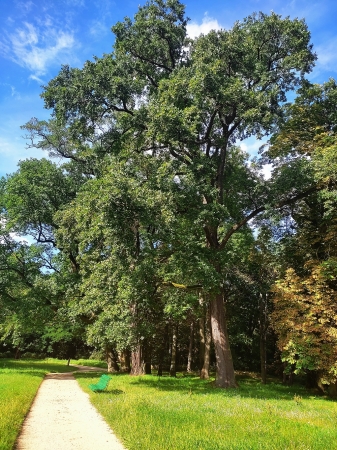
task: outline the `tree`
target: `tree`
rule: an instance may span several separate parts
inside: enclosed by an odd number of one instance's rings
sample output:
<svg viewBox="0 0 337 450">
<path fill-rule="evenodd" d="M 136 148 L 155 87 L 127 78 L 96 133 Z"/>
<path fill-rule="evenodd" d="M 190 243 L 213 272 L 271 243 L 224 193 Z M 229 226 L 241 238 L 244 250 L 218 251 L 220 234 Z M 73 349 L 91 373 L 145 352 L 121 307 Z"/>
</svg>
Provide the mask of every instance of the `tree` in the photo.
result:
<svg viewBox="0 0 337 450">
<path fill-rule="evenodd" d="M 263 212 L 278 210 L 316 188 L 310 179 L 305 179 L 294 188 L 280 179 L 276 185 L 264 182 L 253 167 L 247 164 L 247 156 L 234 146 L 235 142 L 252 135 L 259 137 L 272 131 L 282 112 L 281 103 L 285 101 L 286 92 L 298 86 L 305 73 L 310 71 L 315 59 L 309 40 L 310 36 L 304 21 L 263 14 L 250 16 L 230 30 L 214 31 L 193 41 L 186 39 L 186 22 L 183 5 L 177 0 L 152 0 L 140 8 L 134 20 L 127 19 L 113 27 L 116 37 L 113 53 L 86 63 L 82 70 L 63 67 L 59 75 L 49 82 L 42 95 L 47 108 L 52 108 L 59 129 L 66 129 L 71 152 L 65 155 L 74 159 L 88 152 L 89 158 L 100 155 L 107 161 L 115 154 L 128 168 L 140 153 L 157 167 L 157 186 L 163 186 L 162 179 L 166 177 L 164 190 L 170 199 L 171 210 L 168 229 L 163 245 L 169 245 L 176 258 L 184 260 L 186 270 L 180 275 L 191 281 L 191 269 L 198 267 L 194 277 L 210 298 L 212 331 L 217 361 L 217 387 L 236 387 L 224 305 L 224 284 L 228 248 L 232 236 L 245 228 L 250 220 Z M 184 241 L 193 242 L 190 248 L 183 244 L 174 226 L 183 231 Z M 149 182 L 143 171 L 136 174 L 143 177 L 145 191 Z M 42 137 L 37 125 L 34 131 Z M 58 146 L 52 150 L 62 154 Z"/>
<path fill-rule="evenodd" d="M 305 84 L 294 104 L 287 106 L 287 120 L 273 140 L 269 150 L 270 154 L 277 155 L 280 159 L 295 160 L 304 156 L 309 160 L 314 179 L 320 187 L 319 191 L 309 196 L 292 211 L 293 222 L 291 235 L 284 241 L 283 276 L 279 278 L 274 289 L 274 300 L 275 310 L 273 314 L 274 327 L 278 334 L 278 342 L 283 358 L 296 373 L 315 374 L 315 380 L 323 390 L 325 384 L 330 384 L 330 389 L 336 396 L 336 356 L 335 352 L 336 342 L 336 270 L 336 183 L 337 179 L 336 162 L 336 123 L 337 89 L 336 82 L 332 79 L 322 85 Z"/>
</svg>

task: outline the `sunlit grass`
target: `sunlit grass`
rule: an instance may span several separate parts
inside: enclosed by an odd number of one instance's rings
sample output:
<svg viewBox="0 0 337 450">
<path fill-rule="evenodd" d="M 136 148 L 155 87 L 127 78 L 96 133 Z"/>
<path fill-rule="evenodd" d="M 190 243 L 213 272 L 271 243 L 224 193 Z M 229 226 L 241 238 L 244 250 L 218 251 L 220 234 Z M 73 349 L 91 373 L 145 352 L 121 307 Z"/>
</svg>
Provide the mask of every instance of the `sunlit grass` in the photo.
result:
<svg viewBox="0 0 337 450">
<path fill-rule="evenodd" d="M 337 448 L 337 403 L 324 398 L 311 395 L 300 387 L 288 387 L 275 382 L 264 386 L 258 380 L 248 377 L 240 379 L 240 389 L 224 390 L 214 388 L 211 383 L 190 376 L 174 379 L 167 377 L 158 378 L 154 376 L 132 377 L 128 375 L 114 375 L 105 393 L 94 394 L 88 389 L 88 385 L 98 380 L 91 374 L 79 374 L 75 376 L 84 390 L 90 394 L 91 400 L 129 450 L 143 449 L 150 450 L 175 450 L 260 449 L 305 450 L 309 449 L 326 450 Z"/>
<path fill-rule="evenodd" d="M 16 360 L 0 359 L 0 450 L 11 450 L 21 427 L 23 421 L 29 409 L 39 387 L 46 373 L 51 372 L 66 372 L 73 371 L 74 368 L 67 367 L 65 361 L 60 361 L 55 359 L 37 360 Z"/>
<path fill-rule="evenodd" d="M 107 363 L 103 361 L 87 359 L 80 359 L 78 360 L 71 360 L 70 364 L 72 364 L 84 366 L 98 367 L 99 368 L 107 369 Z"/>
</svg>

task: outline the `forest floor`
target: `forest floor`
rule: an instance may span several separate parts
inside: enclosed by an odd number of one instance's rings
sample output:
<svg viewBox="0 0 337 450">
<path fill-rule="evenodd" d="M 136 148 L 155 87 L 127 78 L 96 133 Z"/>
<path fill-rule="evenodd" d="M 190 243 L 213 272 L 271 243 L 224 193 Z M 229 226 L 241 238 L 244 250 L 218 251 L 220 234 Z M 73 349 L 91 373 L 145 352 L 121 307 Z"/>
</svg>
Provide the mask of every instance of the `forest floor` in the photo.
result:
<svg viewBox="0 0 337 450">
<path fill-rule="evenodd" d="M 15 448 L 19 450 L 44 450 L 57 449 L 90 450 L 95 449 L 106 450 L 124 450 L 123 446 L 113 433 L 102 417 L 91 404 L 89 400 L 89 395 L 81 390 L 72 373 L 51 373 L 46 376 L 39 389 L 28 415 L 25 420 Z M 82 372 L 98 372 L 99 368 L 92 368 L 85 366 L 72 366 Z"/>
</svg>

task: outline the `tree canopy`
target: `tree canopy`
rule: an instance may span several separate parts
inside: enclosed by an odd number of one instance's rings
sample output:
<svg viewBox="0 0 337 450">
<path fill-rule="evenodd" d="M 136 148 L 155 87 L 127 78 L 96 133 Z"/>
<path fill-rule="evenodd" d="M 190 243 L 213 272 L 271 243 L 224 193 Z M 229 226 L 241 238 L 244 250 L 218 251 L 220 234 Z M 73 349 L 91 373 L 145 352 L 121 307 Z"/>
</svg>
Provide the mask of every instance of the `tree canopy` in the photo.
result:
<svg viewBox="0 0 337 450">
<path fill-rule="evenodd" d="M 31 145 L 46 150 L 50 157 L 62 158 L 63 164 L 56 165 L 47 160 L 22 162 L 18 172 L 3 182 L 4 212 L 8 229 L 31 234 L 39 243 L 52 245 L 59 250 L 67 309 L 71 318 L 84 324 L 90 344 L 105 346 L 111 354 L 131 352 L 132 373 L 142 373 L 152 356 L 160 366 L 163 344 L 172 333 L 170 346 L 172 359 L 179 327 L 193 330 L 197 320 L 205 328 L 209 320 L 216 361 L 216 386 L 235 387 L 236 383 L 228 329 L 242 335 L 242 324 L 251 322 L 249 336 L 251 342 L 262 318 L 259 312 L 260 295 L 267 295 L 278 271 L 280 280 L 287 270 L 275 261 L 273 271 L 258 268 L 262 250 L 256 239 L 257 230 L 270 229 L 270 248 L 275 248 L 273 241 L 292 242 L 304 235 L 305 223 L 301 218 L 310 214 L 310 202 L 322 202 L 333 228 L 335 193 L 335 118 L 334 114 L 335 82 L 331 80 L 323 86 L 311 85 L 305 78 L 316 61 L 305 20 L 283 18 L 276 14 L 254 13 L 228 30 L 212 31 L 195 39 L 187 37 L 184 7 L 178 0 L 152 0 L 139 8 L 133 19 L 127 18 L 111 28 L 116 37 L 112 53 L 85 63 L 82 69 L 63 66 L 58 75 L 43 88 L 42 97 L 52 116 L 49 122 L 32 119 L 25 126 Z M 254 162 L 239 146 L 241 140 L 250 137 L 271 136 L 270 144 Z M 267 180 L 261 175 L 261 166 L 267 162 L 273 165 L 272 177 Z M 299 93 L 294 103 L 286 105 L 287 93 L 297 88 Z M 277 259 L 280 254 L 274 250 L 262 253 L 265 257 Z M 269 281 L 260 280 L 265 273 Z"/>
</svg>

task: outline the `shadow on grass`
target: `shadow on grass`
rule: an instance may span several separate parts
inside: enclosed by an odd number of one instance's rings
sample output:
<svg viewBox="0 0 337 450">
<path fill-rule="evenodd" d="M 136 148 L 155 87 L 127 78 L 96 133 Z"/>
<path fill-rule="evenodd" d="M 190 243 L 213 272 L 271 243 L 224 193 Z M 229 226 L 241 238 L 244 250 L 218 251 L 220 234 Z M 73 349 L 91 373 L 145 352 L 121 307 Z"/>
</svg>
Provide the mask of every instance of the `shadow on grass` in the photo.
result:
<svg viewBox="0 0 337 450">
<path fill-rule="evenodd" d="M 40 360 L 42 361 L 34 360 L 5 360 L 7 359 L 1 360 L 0 358 L 0 369 L 7 369 L 16 371 L 20 372 L 37 371 L 42 371 L 45 373 L 51 372 L 58 373 L 67 373 L 72 372 L 78 370 L 77 368 L 70 367 L 65 364 L 67 363 L 61 364 L 57 364 L 49 363 L 46 361 Z"/>
<path fill-rule="evenodd" d="M 0 376 L 3 377 L 7 376 L 10 378 L 14 376 L 15 375 L 26 375 L 30 377 L 37 377 L 41 379 L 42 381 L 45 376 L 45 371 L 32 370 L 28 370 L 12 372 L 5 372 L 7 371 L 2 372 L 0 367 Z"/>
<path fill-rule="evenodd" d="M 228 397 L 237 397 L 267 400 L 293 400 L 295 395 L 300 395 L 303 399 L 315 396 L 323 398 L 317 390 L 308 390 L 302 385 L 296 383 L 291 386 L 285 385 L 275 378 L 270 378 L 266 385 L 262 384 L 259 378 L 253 375 L 241 374 L 237 376 L 239 388 L 222 389 L 215 386 L 213 381 L 207 380 L 202 380 L 195 374 L 180 374 L 175 378 L 165 375 L 161 377 L 154 375 L 135 376 L 133 377 L 124 373 L 118 373 L 114 374 L 108 374 L 114 378 L 125 377 L 125 390 L 127 394 L 127 385 L 137 385 L 166 392 L 179 392 L 196 395 L 214 395 Z M 79 373 L 74 374 L 76 378 L 92 379 L 99 378 L 103 372 L 97 373 L 93 372 L 89 373 Z M 110 394 L 114 391 L 108 389 L 102 393 Z"/>
<path fill-rule="evenodd" d="M 295 394 L 300 395 L 303 399 L 318 395 L 318 392 L 309 391 L 301 385 L 297 384 L 290 386 L 284 385 L 276 380 L 271 381 L 264 386 L 257 377 L 237 376 L 239 387 L 237 388 L 225 389 L 217 388 L 212 381 L 201 380 L 190 374 L 180 378 L 172 378 L 168 376 L 159 377 L 155 376 L 141 376 L 132 378 L 127 384 L 138 385 L 158 390 L 170 392 L 184 392 L 188 394 L 199 395 L 222 395 L 225 397 L 235 397 L 276 400 L 293 400 Z"/>
</svg>

